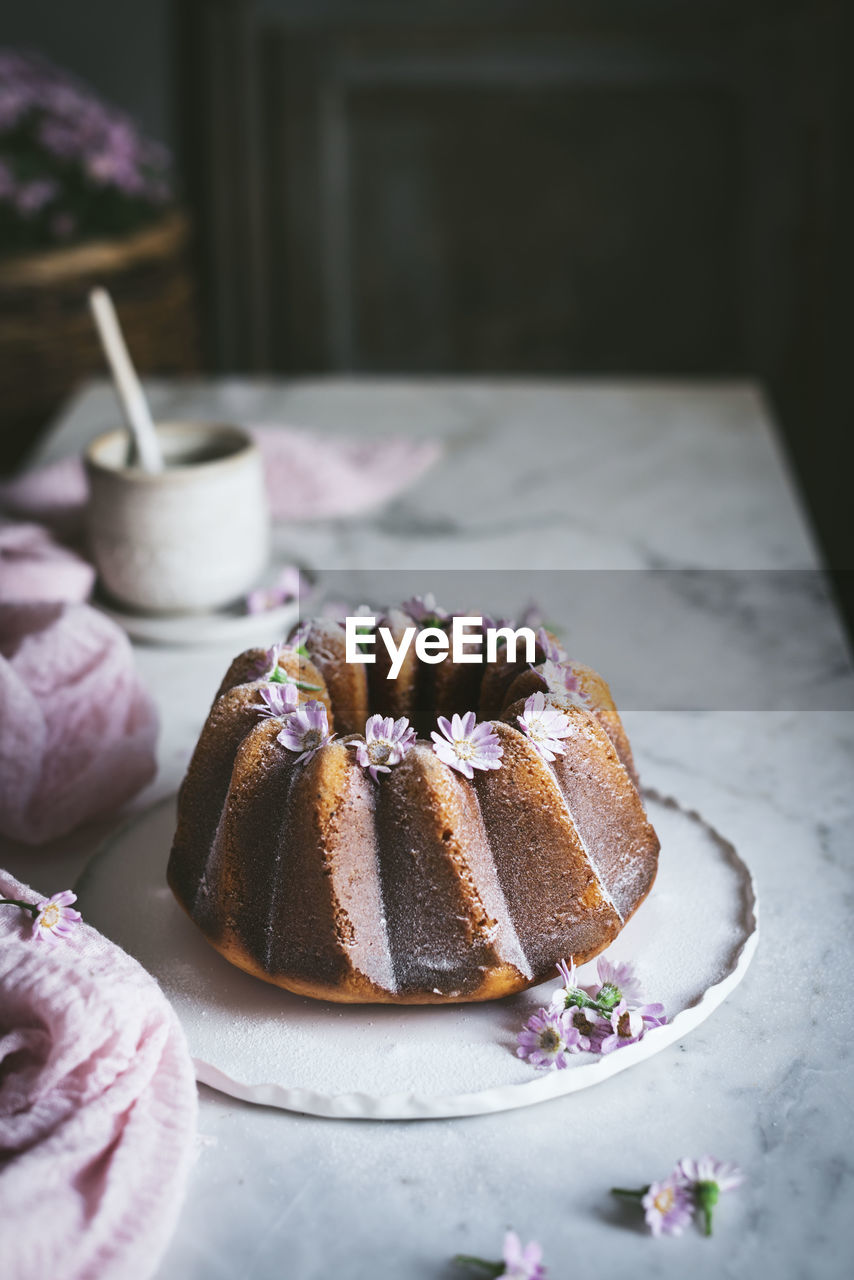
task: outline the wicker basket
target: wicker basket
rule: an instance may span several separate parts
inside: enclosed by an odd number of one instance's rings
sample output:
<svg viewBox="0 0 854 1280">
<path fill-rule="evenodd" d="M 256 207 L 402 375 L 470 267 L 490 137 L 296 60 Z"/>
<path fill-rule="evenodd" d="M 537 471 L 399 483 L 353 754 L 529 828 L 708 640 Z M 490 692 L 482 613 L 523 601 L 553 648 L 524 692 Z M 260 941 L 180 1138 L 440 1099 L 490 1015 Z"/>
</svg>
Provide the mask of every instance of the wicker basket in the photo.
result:
<svg viewBox="0 0 854 1280">
<path fill-rule="evenodd" d="M 100 283 L 111 291 L 135 362 L 142 373 L 187 373 L 199 369 L 199 340 L 193 283 L 188 254 L 188 220 L 176 211 L 151 227 L 121 239 L 97 241 L 65 249 L 58 249 L 0 262 L 0 452 L 0 469 L 9 470 L 26 450 L 72 389 L 87 376 L 105 374 L 105 365 L 86 302 L 89 290 Z"/>
</svg>

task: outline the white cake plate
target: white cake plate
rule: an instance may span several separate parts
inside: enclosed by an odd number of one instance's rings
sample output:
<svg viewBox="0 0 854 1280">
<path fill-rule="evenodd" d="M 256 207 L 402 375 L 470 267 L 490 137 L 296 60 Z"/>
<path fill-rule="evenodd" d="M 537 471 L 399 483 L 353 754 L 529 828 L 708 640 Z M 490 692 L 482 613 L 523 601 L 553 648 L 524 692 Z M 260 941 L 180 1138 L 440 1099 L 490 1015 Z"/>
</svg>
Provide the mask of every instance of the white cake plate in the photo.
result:
<svg viewBox="0 0 854 1280">
<path fill-rule="evenodd" d="M 604 1057 L 579 1053 L 565 1070 L 540 1072 L 515 1056 L 516 1034 L 532 1011 L 547 1002 L 559 979 L 494 1003 L 440 1006 L 339 1005 L 296 996 L 239 972 L 210 947 L 175 902 L 165 882 L 165 869 L 175 823 L 175 799 L 166 800 L 122 828 L 90 863 L 76 888 L 84 918 L 138 959 L 155 976 L 177 1012 L 187 1036 L 198 1080 L 239 1099 L 315 1115 L 342 1118 L 409 1119 L 463 1116 L 518 1108 L 586 1088 L 638 1063 L 684 1037 L 708 1017 L 744 977 L 759 937 L 756 893 L 750 872 L 733 848 L 699 816 L 656 794 L 647 794 L 648 813 L 663 843 L 658 878 L 651 895 L 607 953 L 611 959 L 633 959 L 651 1000 L 663 1003 L 670 1021 L 633 1044 Z M 595 962 L 579 971 L 581 983 L 595 980 Z"/>
</svg>

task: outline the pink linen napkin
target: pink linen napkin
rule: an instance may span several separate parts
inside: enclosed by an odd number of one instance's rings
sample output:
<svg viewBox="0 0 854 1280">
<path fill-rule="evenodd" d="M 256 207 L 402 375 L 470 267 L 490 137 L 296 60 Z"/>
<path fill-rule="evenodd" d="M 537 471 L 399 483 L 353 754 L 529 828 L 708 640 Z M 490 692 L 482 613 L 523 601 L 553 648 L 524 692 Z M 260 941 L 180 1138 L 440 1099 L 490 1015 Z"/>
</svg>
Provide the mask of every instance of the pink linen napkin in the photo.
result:
<svg viewBox="0 0 854 1280">
<path fill-rule="evenodd" d="M 151 1276 L 165 1251 L 181 1206 L 194 1145 L 197 1101 L 193 1067 L 179 1021 L 155 982 L 138 963 L 85 923 L 74 925 L 69 935 L 56 941 L 31 939 L 32 917 L 14 906 L 0 906 L 0 1222 L 0 1274 L 6 1280 L 141 1280 Z M 40 896 L 0 871 L 0 897 L 36 902 Z"/>
<path fill-rule="evenodd" d="M 394 436 L 359 441 L 344 437 L 324 436 L 292 428 L 261 426 L 251 429 L 264 458 L 271 509 L 274 519 L 284 521 L 350 516 L 371 510 L 406 489 L 438 459 L 443 448 L 439 442 L 413 440 Z M 63 539 L 79 534 L 88 491 L 82 460 L 74 456 L 0 484 L 0 508 L 12 517 L 44 523 Z"/>
<path fill-rule="evenodd" d="M 82 601 L 88 597 L 94 585 L 95 573 L 93 566 L 77 554 L 55 542 L 46 529 L 38 524 L 5 522 L 0 519 L 0 602 L 22 602 L 38 600 L 65 601 Z"/>
<path fill-rule="evenodd" d="M 0 834 L 32 845 L 57 837 L 95 815 L 121 805 L 153 777 L 156 769 L 155 748 L 158 725 L 156 710 L 137 673 L 130 644 L 124 632 L 106 616 L 84 604 L 46 603 L 0 604 Z"/>
</svg>

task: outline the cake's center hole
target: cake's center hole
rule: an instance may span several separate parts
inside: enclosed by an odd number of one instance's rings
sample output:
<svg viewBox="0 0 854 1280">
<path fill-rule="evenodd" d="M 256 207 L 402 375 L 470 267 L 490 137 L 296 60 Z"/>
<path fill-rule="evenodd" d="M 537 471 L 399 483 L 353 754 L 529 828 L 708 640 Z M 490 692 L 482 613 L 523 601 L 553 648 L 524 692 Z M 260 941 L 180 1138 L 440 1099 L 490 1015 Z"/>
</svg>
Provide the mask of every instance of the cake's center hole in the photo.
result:
<svg viewBox="0 0 854 1280">
<path fill-rule="evenodd" d="M 378 740 L 371 742 L 368 746 L 368 755 L 372 764 L 376 765 L 381 764 L 385 764 L 388 760 L 391 753 L 390 745 L 387 741 Z"/>
</svg>

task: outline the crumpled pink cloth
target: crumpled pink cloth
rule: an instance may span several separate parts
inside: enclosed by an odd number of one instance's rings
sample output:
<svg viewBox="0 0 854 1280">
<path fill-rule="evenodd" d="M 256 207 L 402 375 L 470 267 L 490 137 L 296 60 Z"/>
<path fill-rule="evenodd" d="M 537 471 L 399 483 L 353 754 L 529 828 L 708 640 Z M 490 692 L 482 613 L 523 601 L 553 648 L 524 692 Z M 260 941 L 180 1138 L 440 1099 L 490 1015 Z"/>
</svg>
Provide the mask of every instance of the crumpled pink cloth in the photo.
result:
<svg viewBox="0 0 854 1280">
<path fill-rule="evenodd" d="M 0 834 L 34 845 L 66 833 L 85 820 L 123 804 L 155 775 L 158 720 L 156 710 L 136 671 L 131 646 L 124 632 L 106 616 L 83 603 L 0 604 Z"/>
<path fill-rule="evenodd" d="M 88 597 L 94 585 L 95 571 L 92 565 L 74 552 L 58 544 L 43 526 L 32 523 L 12 523 L 0 520 L 0 602 L 21 602 L 39 600 L 66 601 L 82 601 Z"/>
<path fill-rule="evenodd" d="M 264 426 L 251 429 L 264 458 L 268 493 L 274 520 L 295 521 L 355 515 L 375 508 L 413 484 L 439 458 L 443 447 L 435 440 L 415 440 L 392 436 L 360 441 L 344 437 L 324 436 L 291 428 Z M 79 534 L 87 495 L 86 477 L 80 458 L 71 457 L 0 484 L 0 509 L 12 517 L 44 523 L 63 539 Z"/>
<path fill-rule="evenodd" d="M 178 1019 L 153 979 L 128 955 L 84 923 L 75 926 L 70 936 L 55 943 L 30 940 L 31 916 L 13 906 L 0 906 L 0 1275 L 6 1280 L 142 1280 L 154 1273 L 175 1226 L 193 1153 L 197 1098 L 192 1061 Z M 35 902 L 41 897 L 6 873 L 0 871 L 0 896 Z"/>
</svg>

